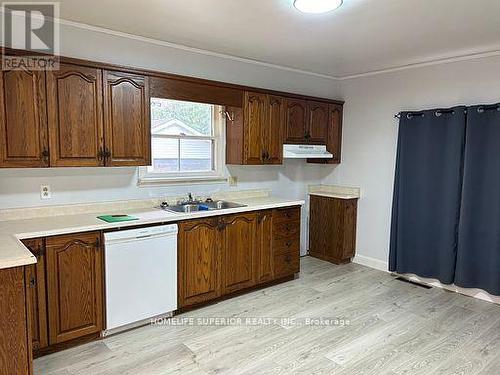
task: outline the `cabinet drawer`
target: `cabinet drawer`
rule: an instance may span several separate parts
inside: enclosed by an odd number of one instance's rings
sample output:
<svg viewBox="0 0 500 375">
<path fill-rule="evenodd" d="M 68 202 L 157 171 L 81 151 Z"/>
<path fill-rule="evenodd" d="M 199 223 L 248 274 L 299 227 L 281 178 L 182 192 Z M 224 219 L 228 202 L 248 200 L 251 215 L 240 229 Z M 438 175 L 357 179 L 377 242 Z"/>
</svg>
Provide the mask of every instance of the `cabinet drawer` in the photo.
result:
<svg viewBox="0 0 500 375">
<path fill-rule="evenodd" d="M 275 255 L 274 260 L 275 278 L 278 278 L 287 276 L 292 275 L 300 271 L 299 262 L 299 254 L 286 253 L 286 254 Z"/>
<path fill-rule="evenodd" d="M 278 238 L 274 239 L 273 244 L 273 250 L 275 255 L 281 254 L 292 253 L 300 253 L 300 235 L 293 235 L 295 236 Z"/>
<path fill-rule="evenodd" d="M 275 223 L 280 223 L 290 221 L 299 221 L 300 219 L 300 214 L 301 212 L 299 207 L 293 207 L 295 208 L 279 209 L 274 210 L 273 215 L 273 219 Z"/>
<path fill-rule="evenodd" d="M 286 237 L 293 237 L 299 235 L 300 235 L 300 221 L 295 221 L 297 222 L 287 222 L 275 224 L 273 227 L 273 234 L 275 239 Z"/>
</svg>

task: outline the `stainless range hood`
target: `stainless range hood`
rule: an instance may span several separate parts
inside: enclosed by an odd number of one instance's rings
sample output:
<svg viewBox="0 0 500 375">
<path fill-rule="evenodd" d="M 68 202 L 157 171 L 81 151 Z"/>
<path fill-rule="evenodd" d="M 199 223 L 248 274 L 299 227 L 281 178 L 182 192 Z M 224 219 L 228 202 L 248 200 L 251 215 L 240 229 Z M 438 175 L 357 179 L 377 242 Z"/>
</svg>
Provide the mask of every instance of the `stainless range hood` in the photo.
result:
<svg viewBox="0 0 500 375">
<path fill-rule="evenodd" d="M 305 145 L 287 144 L 283 145 L 283 157 L 286 159 L 329 159 L 333 158 L 333 155 L 327 151 L 326 145 Z"/>
</svg>

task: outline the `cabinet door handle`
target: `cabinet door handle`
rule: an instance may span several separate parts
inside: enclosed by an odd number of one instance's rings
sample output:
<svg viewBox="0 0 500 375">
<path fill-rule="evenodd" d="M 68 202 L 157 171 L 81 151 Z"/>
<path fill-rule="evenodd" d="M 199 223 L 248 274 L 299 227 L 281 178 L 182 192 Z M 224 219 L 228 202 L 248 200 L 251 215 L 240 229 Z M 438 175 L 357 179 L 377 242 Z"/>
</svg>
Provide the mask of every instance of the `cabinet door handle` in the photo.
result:
<svg viewBox="0 0 500 375">
<path fill-rule="evenodd" d="M 287 243 L 286 241 L 286 246 L 289 247 L 291 247 L 292 243 L 293 242 L 289 241 Z"/>
<path fill-rule="evenodd" d="M 98 154 L 98 159 L 99 161 L 103 161 L 105 157 L 105 154 L 103 149 L 102 146 L 99 150 L 97 156 Z"/>
<path fill-rule="evenodd" d="M 47 164 L 49 161 L 49 157 L 50 155 L 48 150 L 46 149 L 44 149 L 41 154 L 42 159 L 45 164 Z"/>
<path fill-rule="evenodd" d="M 306 133 L 305 135 L 305 139 L 308 140 L 312 137 L 311 136 L 310 133 Z"/>
<path fill-rule="evenodd" d="M 104 159 L 106 163 L 108 162 L 112 155 L 110 150 L 107 148 L 105 148 L 104 151 Z"/>
<path fill-rule="evenodd" d="M 29 281 L 29 285 L 31 288 L 35 288 L 36 286 L 36 280 L 34 276 L 31 276 Z"/>
</svg>

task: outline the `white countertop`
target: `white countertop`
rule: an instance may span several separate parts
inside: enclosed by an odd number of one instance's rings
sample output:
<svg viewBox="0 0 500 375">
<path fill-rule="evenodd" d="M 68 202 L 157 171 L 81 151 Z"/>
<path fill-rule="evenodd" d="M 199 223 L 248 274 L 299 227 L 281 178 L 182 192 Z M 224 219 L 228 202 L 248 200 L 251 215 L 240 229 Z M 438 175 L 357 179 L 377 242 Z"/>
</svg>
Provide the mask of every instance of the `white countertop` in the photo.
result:
<svg viewBox="0 0 500 375">
<path fill-rule="evenodd" d="M 36 238 L 65 234 L 117 228 L 123 228 L 132 226 L 174 222 L 191 219 L 223 215 L 260 210 L 304 205 L 305 201 L 299 200 L 288 200 L 270 197 L 259 197 L 255 198 L 230 199 L 234 202 L 246 205 L 246 207 L 227 209 L 220 211 L 203 211 L 192 213 L 176 213 L 153 208 L 136 209 L 115 211 L 98 212 L 72 215 L 63 215 L 21 220 L 0 221 L 0 269 L 26 265 L 36 263 L 36 257 L 19 241 L 23 239 Z M 98 219 L 98 215 L 127 214 L 140 218 L 134 221 L 115 223 L 107 223 Z"/>
<path fill-rule="evenodd" d="M 309 195 L 320 196 L 333 198 L 349 200 L 350 199 L 359 199 L 359 196 L 354 195 L 350 194 L 333 193 L 325 192 L 310 192 Z"/>
<path fill-rule="evenodd" d="M 320 196 L 347 200 L 352 199 L 359 199 L 361 194 L 360 189 L 356 187 L 350 187 L 334 185 L 309 185 L 309 195 Z"/>
</svg>

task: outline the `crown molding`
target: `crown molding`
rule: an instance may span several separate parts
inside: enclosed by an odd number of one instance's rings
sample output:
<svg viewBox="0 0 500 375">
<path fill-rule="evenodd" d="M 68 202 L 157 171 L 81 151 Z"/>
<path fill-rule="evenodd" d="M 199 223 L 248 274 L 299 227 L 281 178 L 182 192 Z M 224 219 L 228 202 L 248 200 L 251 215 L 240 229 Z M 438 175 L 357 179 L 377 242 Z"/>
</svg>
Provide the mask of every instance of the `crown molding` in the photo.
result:
<svg viewBox="0 0 500 375">
<path fill-rule="evenodd" d="M 63 25 L 110 35 L 129 39 L 150 44 L 171 48 L 207 56 L 220 58 L 244 63 L 282 70 L 285 71 L 307 75 L 330 80 L 338 81 L 339 77 L 314 72 L 271 63 L 254 59 L 247 58 L 221 53 L 180 44 L 132 34 L 92 25 L 63 19 L 59 19 L 58 22 Z"/>
<path fill-rule="evenodd" d="M 406 64 L 364 72 L 339 76 L 329 75 L 267 62 L 255 59 L 241 57 L 217 52 L 147 37 L 114 30 L 107 28 L 59 18 L 51 20 L 63 25 L 109 35 L 133 40 L 149 44 L 161 46 L 197 54 L 229 60 L 296 73 L 339 82 L 348 80 L 385 74 L 437 65 L 480 59 L 491 57 L 500 56 L 500 49 L 480 51 L 452 56 L 424 59 Z M 0 14 L 3 13 L 0 9 Z"/>
<path fill-rule="evenodd" d="M 453 57 L 438 58 L 416 62 L 394 67 L 382 69 L 356 74 L 337 77 L 337 81 L 342 81 L 385 74 L 390 73 L 432 66 L 452 63 L 479 59 L 500 56 L 500 50 L 493 50 L 489 51 L 479 52 L 474 53 L 452 56 Z"/>
</svg>

